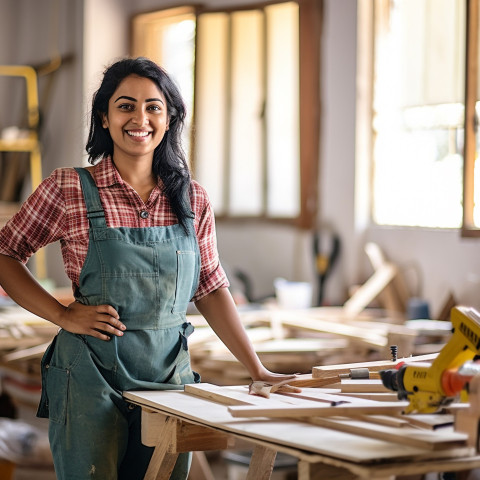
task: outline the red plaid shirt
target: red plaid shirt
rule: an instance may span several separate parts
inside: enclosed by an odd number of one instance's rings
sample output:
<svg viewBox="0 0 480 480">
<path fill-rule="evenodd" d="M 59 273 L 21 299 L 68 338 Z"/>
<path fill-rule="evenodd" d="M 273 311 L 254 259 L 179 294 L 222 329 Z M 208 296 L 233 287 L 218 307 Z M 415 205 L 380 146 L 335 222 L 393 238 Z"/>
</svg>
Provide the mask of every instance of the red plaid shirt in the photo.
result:
<svg viewBox="0 0 480 480">
<path fill-rule="evenodd" d="M 65 270 L 74 287 L 78 286 L 80 273 L 86 257 L 89 241 L 89 227 L 84 199 L 78 174 L 73 168 L 62 168 L 56 170 L 46 179 L 41 184 L 25 202 L 18 213 L 14 215 L 0 232 L 0 253 L 14 258 L 24 263 L 39 249 L 52 242 L 60 241 Z M 160 182 L 155 188 L 145 204 L 140 197 L 121 177 L 110 158 L 104 158 L 95 168 L 95 179 L 105 211 L 107 226 L 114 228 L 119 227 L 141 227 L 164 226 L 179 223 L 162 191 Z M 197 183 L 192 181 L 191 206 L 195 216 L 194 223 L 201 256 L 201 266 L 199 287 L 193 298 L 194 302 L 220 287 L 228 287 L 229 283 L 219 261 L 217 249 L 214 217 L 212 208 L 205 190 Z M 139 212 L 146 209 L 149 213 L 146 219 L 140 217 Z"/>
</svg>

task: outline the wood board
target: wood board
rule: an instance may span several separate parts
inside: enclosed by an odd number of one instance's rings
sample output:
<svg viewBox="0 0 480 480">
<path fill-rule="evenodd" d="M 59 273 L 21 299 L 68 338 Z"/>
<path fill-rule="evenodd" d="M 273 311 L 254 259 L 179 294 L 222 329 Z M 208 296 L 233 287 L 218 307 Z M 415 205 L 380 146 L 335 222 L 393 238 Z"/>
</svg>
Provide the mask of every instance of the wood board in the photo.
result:
<svg viewBox="0 0 480 480">
<path fill-rule="evenodd" d="M 422 422 L 428 423 L 429 416 L 425 415 L 381 416 L 382 409 L 378 402 L 372 400 L 351 398 L 324 392 L 320 389 L 314 388 L 306 388 L 299 394 L 294 393 L 272 394 L 269 399 L 248 394 L 247 386 L 227 387 L 220 387 L 208 384 L 185 385 L 185 392 L 231 406 L 241 406 L 250 405 L 253 409 L 229 408 L 230 413 L 245 410 L 259 412 L 269 418 L 276 417 L 278 413 L 294 417 L 302 415 L 304 411 L 319 405 L 322 410 L 320 415 L 313 413 L 301 420 L 314 424 L 347 432 L 427 449 L 436 450 L 464 446 L 467 436 L 449 430 L 446 435 L 437 434 L 432 428 L 424 429 L 415 428 L 411 425 L 421 426 Z M 341 402 L 348 415 L 355 415 L 355 418 L 346 419 L 330 418 L 326 419 L 320 418 L 327 409 L 334 413 L 343 414 L 339 406 L 329 408 L 329 404 Z M 453 419 L 451 415 L 436 415 L 429 424 L 445 425 Z M 363 416 L 363 412 L 371 413 L 373 410 L 381 415 L 373 415 Z M 401 402 L 393 402 L 395 406 Z M 386 413 L 391 413 L 389 408 Z M 418 417 L 417 421 L 413 420 Z"/>
<path fill-rule="evenodd" d="M 312 368 L 312 376 L 316 378 L 328 377 L 335 373 L 337 375 L 342 374 L 348 374 L 352 369 L 361 368 L 367 368 L 372 372 L 377 372 L 382 370 L 395 368 L 399 363 L 432 362 L 438 355 L 438 353 L 396 359 L 396 361 L 381 360 L 381 361 L 362 362 L 343 364 L 318 366 Z"/>
</svg>

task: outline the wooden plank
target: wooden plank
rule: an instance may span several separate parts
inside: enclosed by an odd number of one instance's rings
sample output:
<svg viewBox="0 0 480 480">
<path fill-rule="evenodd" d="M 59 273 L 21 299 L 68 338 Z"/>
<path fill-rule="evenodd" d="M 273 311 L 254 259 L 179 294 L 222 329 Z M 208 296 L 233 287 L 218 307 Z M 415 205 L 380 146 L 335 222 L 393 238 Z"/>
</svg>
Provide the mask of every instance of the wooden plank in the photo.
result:
<svg viewBox="0 0 480 480">
<path fill-rule="evenodd" d="M 262 445 L 256 445 L 254 448 L 246 480 L 270 480 L 273 469 L 277 451 Z"/>
<path fill-rule="evenodd" d="M 433 353 L 431 354 L 408 357 L 398 359 L 395 361 L 384 360 L 380 361 L 362 362 L 343 364 L 317 366 L 312 368 L 312 377 L 317 378 L 328 377 L 333 375 L 344 374 L 348 374 L 351 369 L 360 368 L 367 368 L 372 372 L 377 372 L 381 370 L 395 368 L 398 364 L 403 363 L 426 362 L 432 362 L 438 355 L 438 353 Z"/>
<path fill-rule="evenodd" d="M 368 330 L 352 325 L 329 321 L 318 318 L 314 318 L 307 314 L 295 313 L 285 311 L 277 313 L 284 326 L 294 327 L 299 329 L 334 334 L 343 337 L 348 338 L 352 341 L 361 342 L 377 348 L 386 346 L 386 336 L 373 330 Z"/>
<path fill-rule="evenodd" d="M 207 451 L 228 449 L 229 445 L 229 439 L 228 435 L 206 427 L 182 421 L 177 422 L 177 428 L 175 437 L 169 448 L 169 452 L 174 453 L 178 453 L 194 451 Z"/>
<path fill-rule="evenodd" d="M 285 397 L 273 393 L 270 399 L 254 395 L 250 395 L 248 391 L 248 386 L 218 386 L 206 383 L 194 384 L 185 385 L 185 393 L 220 403 L 224 405 L 252 405 L 263 406 L 267 408 L 270 406 L 281 406 L 296 405 L 300 402 L 307 403 L 305 400 Z"/>
<path fill-rule="evenodd" d="M 248 393 L 248 386 L 235 386 L 231 387 L 227 386 L 220 388 L 218 386 L 207 383 L 202 383 L 198 384 L 189 384 L 185 385 L 184 390 L 186 394 L 194 395 L 226 405 L 250 405 L 255 404 L 254 400 L 250 399 L 251 396 Z M 268 399 L 258 397 L 258 403 Z"/>
<path fill-rule="evenodd" d="M 155 449 L 145 475 L 144 480 L 168 480 L 175 465 L 178 455 L 168 451 L 170 443 L 176 427 L 176 419 L 172 417 L 166 417 L 163 428 L 158 428 L 158 443 L 156 443 Z"/>
<path fill-rule="evenodd" d="M 258 406 L 231 406 L 227 409 L 233 417 L 242 417 L 246 418 L 259 417 L 275 418 L 286 417 L 337 416 L 349 416 L 375 414 L 379 415 L 386 414 L 400 414 L 407 407 L 408 402 L 386 402 L 376 405 L 366 405 L 362 404 L 358 405 L 353 404 L 333 406 L 334 407 L 317 405 L 313 406 L 305 405 L 300 405 L 293 407 L 283 407 L 273 406 L 269 408 Z"/>
<path fill-rule="evenodd" d="M 392 392 L 384 386 L 381 380 L 375 379 L 367 379 L 365 380 L 342 380 L 340 388 L 342 393 L 360 392 L 377 393 L 387 393 Z"/>
<path fill-rule="evenodd" d="M 350 418 L 348 419 L 310 418 L 309 422 L 317 425 L 363 436 L 369 436 L 377 439 L 381 439 L 424 449 L 439 450 L 465 446 L 467 441 L 468 435 L 461 433 L 451 431 L 444 435 L 428 430 L 423 430 L 411 427 L 405 427 L 400 429 L 397 427 L 391 427 L 374 423 L 369 423 Z"/>
<path fill-rule="evenodd" d="M 330 392 L 337 392 L 333 390 L 314 388 L 304 388 L 301 393 L 292 393 L 288 392 L 274 393 L 268 398 L 248 394 L 248 386 L 218 386 L 205 383 L 195 384 L 185 385 L 185 393 L 194 395 L 226 405 L 252 405 L 263 406 L 268 409 L 274 406 L 278 406 L 282 407 L 290 405 L 312 405 L 312 402 L 319 402 L 331 404 L 337 403 L 354 402 L 357 404 L 376 405 L 376 401 L 351 398 L 344 395 L 341 396 Z"/>
<path fill-rule="evenodd" d="M 339 391 L 337 394 L 340 395 L 345 395 L 351 398 L 379 401 L 380 402 L 393 402 L 399 399 L 395 392 L 386 393 L 370 392 L 350 392 L 347 394 Z"/>
<path fill-rule="evenodd" d="M 355 293 L 344 303 L 344 308 L 347 315 L 356 316 L 370 304 L 390 283 L 398 273 L 398 269 L 395 265 L 386 262 L 377 269 L 375 271 L 367 280 L 363 285 L 359 287 Z"/>
<path fill-rule="evenodd" d="M 454 414 L 415 414 L 413 415 L 406 415 L 405 418 L 409 424 L 425 429 L 438 430 L 436 429 L 452 426 L 454 423 Z"/>
<path fill-rule="evenodd" d="M 402 418 L 395 416 L 368 415 L 363 415 L 358 417 L 358 421 L 359 420 L 369 423 L 375 423 L 381 425 L 398 428 L 406 427 L 411 425 L 407 419 L 405 414 Z"/>
</svg>

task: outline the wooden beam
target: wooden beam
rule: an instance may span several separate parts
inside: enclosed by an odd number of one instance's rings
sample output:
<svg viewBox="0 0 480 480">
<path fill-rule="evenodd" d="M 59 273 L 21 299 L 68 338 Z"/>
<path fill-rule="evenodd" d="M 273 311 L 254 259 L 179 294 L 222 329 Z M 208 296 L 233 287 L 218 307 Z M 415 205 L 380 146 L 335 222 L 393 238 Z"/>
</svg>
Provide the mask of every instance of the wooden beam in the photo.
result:
<svg viewBox="0 0 480 480">
<path fill-rule="evenodd" d="M 166 417 L 160 414 L 157 419 L 152 412 L 146 412 L 145 417 L 142 409 L 142 442 L 146 445 L 152 446 L 152 440 L 154 440 L 153 446 L 155 446 L 154 452 L 145 475 L 144 480 L 169 480 L 177 459 L 179 453 L 170 453 L 169 448 L 172 439 L 175 434 L 176 426 L 176 419 L 172 417 Z M 148 429 L 145 429 L 147 418 L 153 422 Z M 145 440 L 150 443 L 144 443 L 144 430 L 147 430 L 145 434 Z"/>
<path fill-rule="evenodd" d="M 315 225 L 318 206 L 318 181 L 320 140 L 321 106 L 321 76 L 320 72 L 321 56 L 321 39 L 323 19 L 323 0 L 299 0 L 299 23 L 301 27 L 299 33 L 299 50 L 300 76 L 299 80 L 300 110 L 300 169 L 301 179 L 299 228 L 310 229 Z"/>
<path fill-rule="evenodd" d="M 395 368 L 400 363 L 429 362 L 433 361 L 438 355 L 438 353 L 401 358 L 400 358 L 393 362 L 386 360 L 366 362 L 361 362 L 345 364 L 328 365 L 313 367 L 312 372 L 312 376 L 315 378 L 329 377 L 335 375 L 349 373 L 351 369 L 362 368 L 367 368 L 372 372 L 377 372 L 381 370 Z"/>
<path fill-rule="evenodd" d="M 254 448 L 246 480 L 270 480 L 273 469 L 277 451 L 261 445 L 256 445 Z"/>
<path fill-rule="evenodd" d="M 469 435 L 459 433 L 449 432 L 445 435 L 431 430 L 423 430 L 413 427 L 404 427 L 400 428 L 369 422 L 353 419 L 310 418 L 309 422 L 319 426 L 345 432 L 378 439 L 432 451 L 448 449 L 465 446 Z"/>
<path fill-rule="evenodd" d="M 408 402 L 383 402 L 377 405 L 353 404 L 332 406 L 321 406 L 297 405 L 290 407 L 273 406 L 269 407 L 253 406 L 230 406 L 228 409 L 233 417 L 247 417 L 245 418 L 259 417 L 276 418 L 287 417 L 338 416 L 351 416 L 367 414 L 381 415 L 386 414 L 400 414 L 408 406 Z"/>
</svg>

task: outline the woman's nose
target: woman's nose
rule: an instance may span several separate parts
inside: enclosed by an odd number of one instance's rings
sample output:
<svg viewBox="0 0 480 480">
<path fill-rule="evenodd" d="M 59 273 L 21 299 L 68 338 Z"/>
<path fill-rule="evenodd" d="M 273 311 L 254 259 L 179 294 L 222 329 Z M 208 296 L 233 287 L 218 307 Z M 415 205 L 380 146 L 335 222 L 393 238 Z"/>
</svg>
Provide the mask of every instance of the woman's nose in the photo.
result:
<svg viewBox="0 0 480 480">
<path fill-rule="evenodd" d="M 133 119 L 132 119 L 134 123 L 141 126 L 148 123 L 148 117 L 145 110 L 139 109 L 135 111 L 133 115 Z"/>
</svg>

